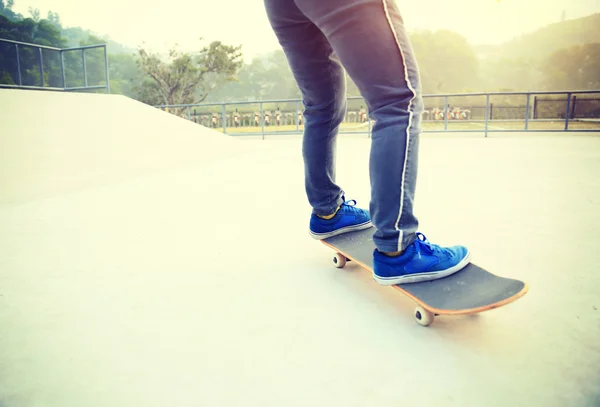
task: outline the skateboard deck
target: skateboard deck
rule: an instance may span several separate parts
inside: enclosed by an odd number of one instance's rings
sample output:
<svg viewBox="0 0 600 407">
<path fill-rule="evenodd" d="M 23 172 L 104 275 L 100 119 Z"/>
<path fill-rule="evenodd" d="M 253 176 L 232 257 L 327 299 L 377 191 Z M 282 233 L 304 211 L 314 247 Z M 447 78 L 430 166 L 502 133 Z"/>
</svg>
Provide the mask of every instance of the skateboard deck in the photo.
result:
<svg viewBox="0 0 600 407">
<path fill-rule="evenodd" d="M 527 284 L 519 280 L 497 276 L 470 262 L 465 268 L 449 276 L 436 280 L 418 283 L 400 284 L 392 286 L 415 301 L 417 305 L 414 314 L 416 321 L 420 324 L 426 326 L 432 323 L 436 315 L 449 315 L 472 314 L 500 307 L 510 303 L 525 295 L 528 289 Z M 335 266 L 339 268 L 344 267 L 348 260 L 355 262 L 364 269 L 373 273 L 373 251 L 375 247 L 372 237 L 376 229 L 372 227 L 361 231 L 351 232 L 321 240 L 322 243 L 336 251 L 333 261 Z"/>
</svg>

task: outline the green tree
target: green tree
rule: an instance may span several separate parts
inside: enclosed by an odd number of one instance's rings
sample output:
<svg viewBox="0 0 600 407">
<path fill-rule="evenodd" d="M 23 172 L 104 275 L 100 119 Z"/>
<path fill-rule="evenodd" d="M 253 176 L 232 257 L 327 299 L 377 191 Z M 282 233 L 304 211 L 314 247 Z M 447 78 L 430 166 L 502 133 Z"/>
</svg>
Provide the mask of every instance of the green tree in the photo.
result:
<svg viewBox="0 0 600 407">
<path fill-rule="evenodd" d="M 143 75 L 138 65 L 136 56 L 133 54 L 109 54 L 109 72 L 111 93 L 120 94 L 133 98 L 136 98 L 136 91 L 140 86 L 140 82 Z"/>
<path fill-rule="evenodd" d="M 480 63 L 481 68 L 480 73 L 483 79 L 482 83 L 481 90 L 486 91 L 515 91 L 538 90 L 541 85 L 541 73 L 538 68 L 537 64 L 534 60 L 523 58 L 509 58 L 504 57 L 498 58 L 486 59 Z"/>
<path fill-rule="evenodd" d="M 57 13 L 50 11 L 49 11 L 46 19 L 52 24 L 53 24 L 59 28 L 59 29 L 63 29 L 62 28 L 60 17 Z"/>
<path fill-rule="evenodd" d="M 443 30 L 437 32 L 423 31 L 414 33 L 410 36 L 421 73 L 422 88 L 424 93 L 460 92 L 476 88 L 479 84 L 478 61 L 473 49 L 464 37 L 451 31 Z"/>
<path fill-rule="evenodd" d="M 28 10 L 29 14 L 30 14 L 32 19 L 37 23 L 41 20 L 41 17 L 40 10 L 36 8 L 29 7 Z"/>
<path fill-rule="evenodd" d="M 139 49 L 139 66 L 145 77 L 138 89 L 138 99 L 149 104 L 179 104 L 198 103 L 204 101 L 210 93 L 221 83 L 233 80 L 242 63 L 241 58 L 240 46 L 228 46 L 216 40 L 196 54 L 180 52 L 173 48 L 169 51 L 167 61 L 162 60 L 159 55 L 149 52 L 142 48 Z"/>
<path fill-rule="evenodd" d="M 5 2 L 4 0 L 0 0 L 0 15 L 5 17 L 13 21 L 22 19 L 23 18 L 21 14 L 15 13 L 12 9 L 14 5 L 14 0 L 9 0 Z"/>
<path fill-rule="evenodd" d="M 44 19 L 36 21 L 30 18 L 14 21 L 4 16 L 0 16 L 0 38 L 54 47 L 64 47 L 66 43 L 56 26 Z M 39 70 L 39 52 L 37 48 L 25 46 L 19 46 L 19 60 L 21 67 L 22 85 L 41 85 Z M 17 62 L 15 47 L 11 44 L 0 44 L 0 77 L 4 78 L 2 82 L 18 83 Z M 61 86 L 62 78 L 59 53 L 55 51 L 42 51 L 44 74 L 44 82 L 46 86 Z M 6 80 L 10 77 L 11 81 Z"/>
<path fill-rule="evenodd" d="M 109 39 L 103 39 L 79 27 L 63 29 L 58 13 L 49 11 L 46 19 L 42 19 L 39 10 L 30 8 L 29 12 L 32 17 L 25 19 L 21 15 L 13 13 L 11 9 L 13 2 L 9 0 L 5 5 L 4 0 L 0 0 L 0 37 L 18 41 L 63 48 L 87 45 L 107 44 L 112 93 L 118 93 L 133 97 L 135 87 L 141 75 L 136 62 L 135 50 L 127 48 Z M 40 85 L 39 70 L 39 54 L 37 48 L 19 46 L 19 60 L 21 64 L 21 74 L 24 85 Z M 15 45 L 0 43 L 0 83 L 14 84 L 18 83 Z M 63 53 L 64 61 L 66 85 L 72 87 L 84 85 L 81 51 L 71 51 Z M 104 85 L 104 55 L 102 49 L 91 49 L 86 51 L 86 65 L 88 85 Z M 60 54 L 55 51 L 43 51 L 44 71 L 44 79 L 47 86 L 62 87 L 62 72 L 60 66 Z"/>
<path fill-rule="evenodd" d="M 59 29 L 47 20 L 43 19 L 36 21 L 31 18 L 27 18 L 17 21 L 13 21 L 6 17 L 0 15 L 0 38 L 8 39 L 40 45 L 56 47 L 62 47 L 66 46 L 66 41 L 62 37 Z"/>
<path fill-rule="evenodd" d="M 223 84 L 212 92 L 209 100 L 215 102 L 241 100 L 289 99 L 299 98 L 300 93 L 293 77 L 286 58 L 282 50 L 278 50 L 253 59 L 251 63 L 242 66 L 235 80 Z"/>
<path fill-rule="evenodd" d="M 426 31 L 412 34 L 411 36 L 420 67 L 424 93 L 463 91 L 477 89 L 479 79 L 478 62 L 473 50 L 466 40 L 458 34 L 447 31 L 430 32 Z M 278 50 L 253 59 L 251 63 L 244 65 L 240 70 L 237 81 L 225 84 L 217 89 L 211 96 L 210 100 L 216 102 L 238 100 L 294 99 L 300 98 L 300 93 L 292 74 L 288 63 L 282 50 Z M 360 96 L 360 92 L 354 82 L 347 75 L 347 96 Z M 360 105 L 365 103 L 363 101 L 351 102 Z"/>
<path fill-rule="evenodd" d="M 600 42 L 600 13 L 596 13 L 588 16 L 547 25 L 531 33 L 525 34 L 510 41 L 502 45 L 499 51 L 502 56 L 510 58 L 528 58 L 537 60 L 544 59 L 549 55 L 555 51 L 577 45 L 588 43 Z"/>
<path fill-rule="evenodd" d="M 281 49 L 270 54 L 267 59 L 265 65 L 266 71 L 263 77 L 263 91 L 268 98 L 275 99 L 288 99 L 300 97 L 300 92 L 292 73 L 285 55 Z"/>
<path fill-rule="evenodd" d="M 482 45 L 475 48 L 481 59 L 481 66 L 482 90 L 508 90 L 512 91 L 533 90 L 561 90 L 579 88 L 590 89 L 586 83 L 594 83 L 592 76 L 598 69 L 588 65 L 594 58 L 594 52 L 589 47 L 581 54 L 576 51 L 577 47 L 600 42 L 600 14 L 597 13 L 586 17 L 554 23 L 500 45 Z M 580 73 L 578 64 L 582 64 Z M 582 79 L 579 83 L 576 78 Z"/>
<path fill-rule="evenodd" d="M 105 60 L 103 48 L 92 48 L 85 50 L 86 66 L 86 75 L 88 86 L 101 85 L 106 85 L 105 76 Z M 122 93 L 122 89 L 129 89 L 122 84 L 126 81 L 122 75 L 125 72 L 132 73 L 120 65 L 125 60 L 122 58 L 112 58 L 115 56 L 108 54 L 109 75 L 111 84 L 111 93 Z M 84 86 L 85 82 L 83 75 L 82 59 L 81 55 L 82 51 L 70 51 L 64 54 L 70 56 L 70 62 L 68 65 L 70 69 L 69 82 L 74 81 L 74 85 L 70 83 L 69 86 Z M 86 36 L 81 36 L 77 46 L 100 45 L 105 44 L 104 40 L 86 31 Z M 134 65 L 136 60 L 130 54 L 131 61 Z M 133 74 L 139 74 L 136 69 Z M 115 76 L 112 78 L 111 72 Z"/>
<path fill-rule="evenodd" d="M 584 90 L 600 88 L 600 43 L 591 43 L 589 44 L 579 45 L 570 47 L 556 51 L 543 61 L 540 68 L 543 74 L 545 89 L 566 90 L 579 89 Z"/>
<path fill-rule="evenodd" d="M 263 94 L 261 80 L 258 79 L 264 76 L 265 68 L 260 59 L 256 58 L 249 64 L 244 64 L 240 69 L 235 80 L 224 83 L 218 87 L 207 97 L 206 101 L 215 102 L 223 102 L 241 100 L 256 100 L 261 99 Z"/>
</svg>

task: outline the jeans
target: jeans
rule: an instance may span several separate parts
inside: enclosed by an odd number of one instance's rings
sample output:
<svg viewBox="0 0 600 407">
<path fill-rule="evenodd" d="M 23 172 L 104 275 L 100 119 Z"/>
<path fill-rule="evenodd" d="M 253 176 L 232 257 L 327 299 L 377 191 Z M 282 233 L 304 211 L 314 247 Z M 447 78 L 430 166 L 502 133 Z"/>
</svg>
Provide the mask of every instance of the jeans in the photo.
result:
<svg viewBox="0 0 600 407">
<path fill-rule="evenodd" d="M 377 250 L 388 252 L 403 250 L 415 240 L 418 221 L 413 212 L 418 162 L 418 148 L 423 104 L 418 66 L 400 14 L 393 0 L 264 0 L 269 21 L 282 47 L 303 98 L 305 122 L 302 149 L 305 167 L 305 184 L 307 196 L 315 214 L 326 215 L 333 213 L 343 201 L 345 193 L 336 183 L 335 154 L 338 131 L 346 112 L 346 93 L 345 70 L 356 84 L 369 109 L 370 115 L 374 122 L 369 160 L 369 171 L 371 188 L 370 215 L 376 230 L 373 239 Z"/>
</svg>

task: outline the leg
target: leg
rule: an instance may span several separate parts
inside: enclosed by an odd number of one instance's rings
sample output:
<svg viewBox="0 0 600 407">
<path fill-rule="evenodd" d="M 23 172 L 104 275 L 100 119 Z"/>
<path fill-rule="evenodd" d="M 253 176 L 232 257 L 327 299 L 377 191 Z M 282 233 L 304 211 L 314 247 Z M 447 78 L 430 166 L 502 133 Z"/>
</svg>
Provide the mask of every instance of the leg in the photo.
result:
<svg viewBox="0 0 600 407">
<path fill-rule="evenodd" d="M 287 58 L 293 74 L 301 91 L 305 108 L 305 126 L 302 149 L 305 167 L 305 186 L 309 202 L 313 208 L 314 215 L 331 215 L 343 202 L 344 191 L 335 183 L 335 151 L 338 129 L 346 111 L 345 74 L 329 43 L 323 34 L 296 6 L 292 0 L 265 0 L 266 11 L 270 22 Z"/>
<path fill-rule="evenodd" d="M 423 105 L 420 93 L 420 81 L 417 64 L 400 15 L 392 0 L 295 0 L 300 10 L 313 21 L 325 35 L 364 97 L 372 116 L 376 121 L 373 132 L 370 160 L 370 167 L 372 198 L 371 203 L 371 217 L 377 229 L 374 239 L 377 248 L 384 252 L 402 251 L 415 240 L 418 222 L 413 213 L 413 204 L 417 171 L 418 136 L 420 131 L 420 118 Z"/>
<path fill-rule="evenodd" d="M 416 232 L 419 223 L 413 213 L 413 207 L 417 170 L 417 156 L 421 117 L 423 109 L 418 68 L 400 15 L 392 0 L 294 0 L 299 8 L 323 32 L 365 99 L 372 116 L 376 121 L 373 132 L 370 160 L 371 188 L 372 192 L 371 215 L 377 230 L 374 236 L 374 278 L 381 284 L 388 285 L 432 280 L 445 277 L 464 268 L 469 263 L 469 252 L 464 246 L 442 248 L 427 241 L 423 234 Z M 382 253 L 395 254 L 393 257 Z"/>
</svg>

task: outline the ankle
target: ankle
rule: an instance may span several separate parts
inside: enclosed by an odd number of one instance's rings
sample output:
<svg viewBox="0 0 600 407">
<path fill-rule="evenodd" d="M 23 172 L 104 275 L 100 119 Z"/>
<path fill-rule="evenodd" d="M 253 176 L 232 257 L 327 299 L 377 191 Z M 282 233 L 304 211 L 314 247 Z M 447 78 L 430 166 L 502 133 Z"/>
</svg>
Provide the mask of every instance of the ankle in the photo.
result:
<svg viewBox="0 0 600 407">
<path fill-rule="evenodd" d="M 396 251 L 394 252 L 379 252 L 382 254 L 388 257 L 397 257 L 403 254 L 403 251 Z"/>
<path fill-rule="evenodd" d="M 336 215 L 340 208 L 340 206 L 338 206 L 333 214 L 327 215 L 319 215 L 317 214 L 318 217 L 325 220 L 329 220 L 333 218 Z"/>
</svg>

